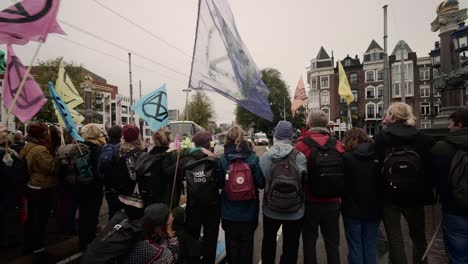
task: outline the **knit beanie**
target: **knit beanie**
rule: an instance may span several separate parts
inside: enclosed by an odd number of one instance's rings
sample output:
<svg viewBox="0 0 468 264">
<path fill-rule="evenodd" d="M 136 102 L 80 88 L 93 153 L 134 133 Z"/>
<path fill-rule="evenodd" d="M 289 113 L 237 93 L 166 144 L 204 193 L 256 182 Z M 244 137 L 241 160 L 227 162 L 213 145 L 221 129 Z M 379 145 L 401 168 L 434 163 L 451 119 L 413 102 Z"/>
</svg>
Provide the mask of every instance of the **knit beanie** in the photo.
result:
<svg viewBox="0 0 468 264">
<path fill-rule="evenodd" d="M 28 137 L 34 138 L 37 139 L 43 138 L 45 133 L 48 131 L 48 126 L 44 123 L 36 122 L 32 122 L 34 123 L 30 123 L 27 127 L 27 133 Z"/>
<path fill-rule="evenodd" d="M 157 226 L 166 224 L 170 211 L 167 205 L 162 203 L 155 203 L 146 207 L 144 211 L 144 217 L 143 219 L 144 223 L 151 224 Z"/>
<path fill-rule="evenodd" d="M 290 122 L 286 121 L 279 121 L 275 129 L 274 137 L 279 140 L 288 140 L 292 138 L 293 136 L 293 132 L 292 125 Z"/>
<path fill-rule="evenodd" d="M 134 125 L 127 125 L 123 127 L 123 132 L 122 132 L 124 140 L 127 142 L 132 142 L 138 139 L 139 137 L 140 131 L 138 127 Z"/>
<path fill-rule="evenodd" d="M 196 147 L 210 148 L 210 143 L 212 139 L 211 134 L 207 131 L 199 131 L 195 133 L 192 139 Z"/>
</svg>

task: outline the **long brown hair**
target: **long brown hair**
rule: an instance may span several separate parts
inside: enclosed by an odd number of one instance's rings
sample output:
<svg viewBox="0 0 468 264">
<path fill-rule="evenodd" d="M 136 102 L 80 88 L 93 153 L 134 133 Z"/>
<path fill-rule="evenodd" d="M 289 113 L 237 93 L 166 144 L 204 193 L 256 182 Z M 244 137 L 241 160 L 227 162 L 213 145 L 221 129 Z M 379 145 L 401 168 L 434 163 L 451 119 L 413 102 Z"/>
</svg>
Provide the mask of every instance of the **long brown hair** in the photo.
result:
<svg viewBox="0 0 468 264">
<path fill-rule="evenodd" d="M 238 126 L 233 126 L 235 127 L 230 128 L 227 134 L 226 139 L 226 143 L 232 143 L 236 145 L 236 149 L 237 151 L 241 151 L 240 145 L 242 144 L 246 144 L 251 151 L 252 149 L 252 148 L 249 143 L 248 145 L 244 137 L 245 137 L 245 133 L 243 129 L 242 128 Z"/>
<path fill-rule="evenodd" d="M 355 127 L 346 132 L 346 133 L 344 141 L 344 148 L 349 151 L 355 149 L 359 144 L 366 143 L 372 143 L 375 141 L 371 138 L 370 138 L 368 134 L 361 128 L 360 128 Z"/>
</svg>

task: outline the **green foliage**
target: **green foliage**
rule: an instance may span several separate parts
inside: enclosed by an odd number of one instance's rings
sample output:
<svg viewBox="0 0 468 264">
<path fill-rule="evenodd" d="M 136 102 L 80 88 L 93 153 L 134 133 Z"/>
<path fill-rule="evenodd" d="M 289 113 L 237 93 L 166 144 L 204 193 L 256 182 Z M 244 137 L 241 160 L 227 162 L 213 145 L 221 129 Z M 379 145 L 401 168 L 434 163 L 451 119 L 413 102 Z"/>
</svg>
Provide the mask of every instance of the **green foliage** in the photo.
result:
<svg viewBox="0 0 468 264">
<path fill-rule="evenodd" d="M 196 93 L 192 96 L 191 100 L 188 105 L 188 119 L 196 123 L 206 129 L 208 128 L 208 121 L 212 119 L 214 116 L 212 107 L 212 103 L 209 97 L 205 93 L 200 91 L 196 91 Z"/>
<path fill-rule="evenodd" d="M 292 118 L 291 107 L 291 98 L 288 91 L 288 88 L 279 71 L 273 68 L 269 68 L 262 70 L 262 79 L 263 81 L 270 91 L 268 98 L 274 117 L 272 122 L 264 119 L 260 118 L 247 110 L 239 106 L 237 106 L 235 110 L 236 120 L 239 124 L 241 126 L 246 129 L 252 126 L 256 132 L 261 131 L 271 135 L 274 128 L 279 121 L 284 119 L 284 111 L 286 114 L 286 120 L 292 122 L 294 127 L 297 128 L 304 126 L 305 122 L 306 111 L 304 107 L 299 108 L 294 118 Z"/>
<path fill-rule="evenodd" d="M 51 99 L 48 85 L 48 81 L 52 81 L 54 84 L 58 76 L 58 71 L 60 63 L 64 58 L 60 57 L 59 58 L 47 60 L 48 61 L 39 61 L 38 66 L 34 66 L 31 71 L 36 81 L 39 85 L 48 99 L 48 101 L 34 118 L 36 120 L 41 120 L 51 122 L 57 122 L 57 118 L 53 107 L 53 103 Z M 79 85 L 84 81 L 84 71 L 82 67 L 71 63 L 64 62 L 66 71 L 81 96 L 83 96 L 83 92 Z M 76 108 L 81 109 L 85 106 L 81 105 Z"/>
</svg>

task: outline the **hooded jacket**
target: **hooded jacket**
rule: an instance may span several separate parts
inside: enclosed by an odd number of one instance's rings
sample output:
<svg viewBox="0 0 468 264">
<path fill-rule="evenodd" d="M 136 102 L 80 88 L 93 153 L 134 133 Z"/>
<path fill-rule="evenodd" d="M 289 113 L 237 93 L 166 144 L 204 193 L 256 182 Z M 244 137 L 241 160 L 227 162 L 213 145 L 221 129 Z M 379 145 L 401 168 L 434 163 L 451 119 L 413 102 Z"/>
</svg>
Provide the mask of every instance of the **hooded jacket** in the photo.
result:
<svg viewBox="0 0 468 264">
<path fill-rule="evenodd" d="M 260 166 L 264 175 L 266 183 L 265 192 L 267 192 L 269 188 L 268 182 L 271 176 L 271 169 L 272 161 L 282 159 L 289 155 L 289 154 L 294 148 L 289 141 L 278 141 L 265 153 L 261 156 L 260 161 Z M 271 210 L 264 206 L 263 207 L 263 211 L 264 215 L 270 218 L 280 220 L 298 220 L 304 216 L 304 204 L 296 213 L 279 213 Z M 298 151 L 296 158 L 296 167 L 301 178 L 301 183 L 304 178 L 307 174 L 307 161 L 304 154 Z"/>
<path fill-rule="evenodd" d="M 452 132 L 442 141 L 437 142 L 434 146 L 432 150 L 434 157 L 434 165 L 436 174 L 438 177 L 438 188 L 443 209 L 447 213 L 464 216 L 468 216 L 468 213 L 457 207 L 450 194 L 448 183 L 449 172 L 451 164 L 451 161 L 458 148 L 468 150 L 468 128 L 463 128 L 463 129 Z"/>
<path fill-rule="evenodd" d="M 252 172 L 256 189 L 256 198 L 248 201 L 230 201 L 226 196 L 223 190 L 221 193 L 221 218 L 230 221 L 241 221 L 258 222 L 259 200 L 258 189 L 263 189 L 265 185 L 265 178 L 264 178 L 259 164 L 259 160 L 254 151 L 253 151 L 247 146 L 247 142 L 243 142 L 237 149 L 235 144 L 231 143 L 226 144 L 224 148 L 224 155 L 219 157 L 219 178 L 220 188 L 223 189 L 224 187 L 226 171 L 228 170 L 230 161 L 237 159 L 241 159 L 248 164 Z"/>
<path fill-rule="evenodd" d="M 27 165 L 30 178 L 28 183 L 29 187 L 46 189 L 56 187 L 58 180 L 58 170 L 59 166 L 58 162 L 46 146 L 40 145 L 32 142 L 28 142 L 21 151 L 20 156 L 27 161 Z"/>
<path fill-rule="evenodd" d="M 313 128 L 313 129 L 306 131 L 299 137 L 295 147 L 296 149 L 304 154 L 307 160 L 309 160 L 309 157 L 312 150 L 308 145 L 302 142 L 302 140 L 308 137 L 315 141 L 322 146 L 325 145 L 330 137 L 329 132 L 326 128 Z M 314 197 L 306 183 L 304 188 L 306 192 L 306 202 L 338 202 L 340 198 L 320 198 Z M 337 141 L 336 148 L 340 153 L 344 152 L 341 141 Z"/>
<path fill-rule="evenodd" d="M 341 208 L 343 216 L 358 220 L 367 221 L 379 221 L 381 214 L 382 203 L 381 199 L 382 187 L 383 186 L 378 158 L 374 148 L 374 144 L 368 143 L 359 144 L 356 149 L 347 152 L 343 154 L 345 169 L 345 191 L 341 201 Z"/>
<path fill-rule="evenodd" d="M 390 125 L 375 137 L 375 147 L 381 166 L 383 164 L 386 157 L 393 147 L 409 146 L 421 157 L 422 161 L 424 177 L 424 186 L 422 186 L 420 190 L 416 190 L 410 197 L 405 197 L 401 199 L 397 199 L 393 197 L 384 197 L 384 202 L 388 203 L 392 203 L 402 207 L 413 207 L 433 204 L 434 200 L 433 193 L 433 188 L 435 184 L 434 176 L 432 168 L 432 156 L 431 149 L 433 145 L 433 139 L 414 127 L 401 122 Z"/>
</svg>

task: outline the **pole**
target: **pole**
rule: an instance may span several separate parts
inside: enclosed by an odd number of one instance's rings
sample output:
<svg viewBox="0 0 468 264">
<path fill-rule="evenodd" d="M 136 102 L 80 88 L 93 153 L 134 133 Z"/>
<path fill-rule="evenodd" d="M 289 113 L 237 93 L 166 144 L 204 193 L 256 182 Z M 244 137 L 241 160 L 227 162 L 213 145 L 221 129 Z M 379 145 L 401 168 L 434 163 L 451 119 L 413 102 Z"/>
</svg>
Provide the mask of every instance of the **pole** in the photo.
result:
<svg viewBox="0 0 468 264">
<path fill-rule="evenodd" d="M 142 91 L 141 80 L 139 80 L 139 96 L 140 100 L 142 96 Z"/>
<path fill-rule="evenodd" d="M 283 98 L 283 120 L 286 120 L 286 113 L 285 102 L 285 98 Z"/>
<path fill-rule="evenodd" d="M 401 102 L 406 103 L 406 85 L 405 80 L 404 61 L 404 54 L 403 50 L 404 48 L 403 41 L 401 41 L 400 46 L 400 54 L 401 58 L 400 69 L 401 79 L 400 79 L 401 97 Z"/>
<path fill-rule="evenodd" d="M 186 92 L 186 99 L 185 108 L 184 121 L 188 120 L 188 98 L 189 94 L 191 91 L 191 89 L 189 88 L 181 90 L 184 92 Z"/>
<path fill-rule="evenodd" d="M 352 116 L 351 111 L 350 104 L 347 104 L 348 120 L 347 124 L 348 130 L 352 128 Z"/>
<path fill-rule="evenodd" d="M 388 56 L 388 48 L 387 43 L 388 39 L 387 30 L 387 11 L 388 5 L 384 5 L 383 7 L 384 13 L 384 38 L 383 36 L 384 42 L 384 68 L 383 72 L 384 76 L 384 81 L 383 102 L 383 108 L 385 112 L 390 103 L 390 92 L 391 90 L 389 84 L 389 77 Z"/>
<path fill-rule="evenodd" d="M 141 137 L 144 138 L 144 123 L 143 119 L 139 118 L 139 124 Z M 141 80 L 139 80 L 139 96 L 140 100 L 142 96 L 142 91 Z"/>
<path fill-rule="evenodd" d="M 130 82 L 129 86 L 130 90 L 130 106 L 133 105 L 133 89 L 132 78 L 131 61 L 131 53 L 128 53 L 129 59 L 129 82 Z M 130 107 L 129 112 L 130 110 L 130 124 L 134 124 L 134 119 L 133 112 Z"/>
</svg>

